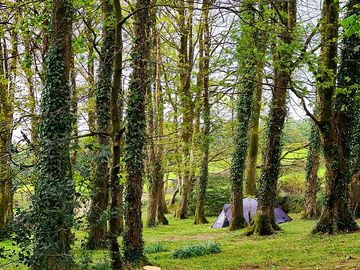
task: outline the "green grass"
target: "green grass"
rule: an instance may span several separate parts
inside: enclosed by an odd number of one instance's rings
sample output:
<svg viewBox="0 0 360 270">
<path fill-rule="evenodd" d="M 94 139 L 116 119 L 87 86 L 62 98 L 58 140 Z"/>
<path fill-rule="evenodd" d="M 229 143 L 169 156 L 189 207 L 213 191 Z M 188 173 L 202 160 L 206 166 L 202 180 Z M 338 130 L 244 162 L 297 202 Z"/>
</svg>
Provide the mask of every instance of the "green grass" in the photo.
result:
<svg viewBox="0 0 360 270">
<path fill-rule="evenodd" d="M 360 233 L 348 234 L 343 234 L 332 236 L 311 235 L 310 232 L 316 222 L 300 220 L 299 215 L 291 215 L 295 221 L 281 225 L 282 231 L 272 236 L 266 237 L 243 237 L 243 231 L 230 232 L 226 229 L 210 229 L 211 224 L 201 225 L 193 225 L 193 219 L 177 220 L 168 215 L 170 225 L 153 228 L 144 228 L 144 234 L 145 248 L 151 248 L 161 243 L 161 252 L 152 253 L 147 255 L 151 262 L 165 270 L 221 269 L 225 270 L 242 269 L 358 269 L 360 262 Z M 222 251 L 219 253 L 181 260 L 172 258 L 173 250 L 186 246 L 201 244 L 210 241 L 219 243 Z M 93 265 L 107 259 L 107 251 L 99 251 L 91 253 Z M 79 240 L 72 249 L 78 262 L 83 255 Z M 8 264 L 2 269 L 0 264 L 0 269 L 13 270 L 22 270 L 27 268 Z M 76 232 L 77 239 L 84 239 L 85 232 Z M 9 249 L 11 246 L 9 242 L 1 242 L 0 246 L 6 245 Z M 208 221 L 213 222 L 215 218 L 211 217 Z M 6 262 L 0 260 L 3 266 Z"/>
<path fill-rule="evenodd" d="M 211 229 L 209 225 L 192 225 L 192 219 L 178 221 L 170 218 L 171 225 L 150 229 L 145 228 L 144 233 L 145 245 L 160 241 L 165 244 L 169 251 L 158 254 L 148 254 L 150 261 L 164 269 L 174 270 L 179 269 L 183 270 L 200 269 L 303 269 L 356 269 L 360 263 L 360 233 L 331 236 L 310 235 L 310 231 L 314 227 L 315 221 L 306 221 L 300 220 L 299 215 L 293 215 L 294 221 L 280 226 L 284 229 L 276 235 L 265 237 L 246 237 L 242 235 L 242 231 L 230 232 L 226 229 Z M 176 260 L 171 258 L 172 250 L 188 245 L 198 244 L 210 240 L 219 243 L 221 247 L 221 253 L 183 260 Z"/>
</svg>

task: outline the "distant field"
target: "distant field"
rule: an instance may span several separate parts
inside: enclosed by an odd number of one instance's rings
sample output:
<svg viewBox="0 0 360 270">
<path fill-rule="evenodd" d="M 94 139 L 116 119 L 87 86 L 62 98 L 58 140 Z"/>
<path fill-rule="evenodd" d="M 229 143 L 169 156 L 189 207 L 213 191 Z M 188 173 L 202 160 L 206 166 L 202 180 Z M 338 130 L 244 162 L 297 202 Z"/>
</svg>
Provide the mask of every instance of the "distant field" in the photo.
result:
<svg viewBox="0 0 360 270">
<path fill-rule="evenodd" d="M 327 236 L 311 235 L 310 232 L 314 225 L 315 221 L 302 221 L 298 215 L 292 215 L 295 221 L 281 225 L 283 230 L 277 234 L 269 237 L 243 237 L 242 231 L 230 232 L 226 229 L 211 229 L 210 224 L 194 226 L 192 219 L 178 221 L 169 216 L 170 225 L 150 229 L 144 228 L 145 247 L 160 242 L 168 251 L 147 255 L 151 262 L 165 270 L 182 270 L 205 269 L 209 270 L 264 269 L 360 269 L 360 233 L 334 236 Z M 187 245 L 204 242 L 210 240 L 220 243 L 222 249 L 220 253 L 182 260 L 171 258 L 171 252 L 175 249 Z M 105 266 L 107 259 L 106 251 L 99 251 L 88 254 L 92 259 L 92 265 Z M 0 261 L 4 267 L 0 269 L 13 270 L 21 270 L 27 268 Z M 80 251 L 80 241 L 77 241 L 74 247 L 74 254 L 78 261 L 85 255 Z M 85 232 L 78 232 L 77 235 L 80 240 L 85 236 Z M 209 220 L 214 221 L 214 217 Z M 91 267 L 87 269 L 96 269 Z"/>
</svg>

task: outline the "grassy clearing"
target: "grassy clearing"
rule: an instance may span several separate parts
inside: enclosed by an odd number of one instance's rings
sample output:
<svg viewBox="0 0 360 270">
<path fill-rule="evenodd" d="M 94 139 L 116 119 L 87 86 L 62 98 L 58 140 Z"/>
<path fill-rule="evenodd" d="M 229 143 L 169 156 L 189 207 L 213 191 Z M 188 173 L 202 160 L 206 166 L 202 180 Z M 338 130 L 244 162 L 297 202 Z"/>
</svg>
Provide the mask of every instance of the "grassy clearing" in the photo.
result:
<svg viewBox="0 0 360 270">
<path fill-rule="evenodd" d="M 165 270 L 221 269 L 225 270 L 242 269 L 359 269 L 360 261 L 360 233 L 329 236 L 311 235 L 310 232 L 316 222 L 301 220 L 299 215 L 291 215 L 295 221 L 281 225 L 283 230 L 275 235 L 267 237 L 243 237 L 242 231 L 230 232 L 226 229 L 211 229 L 210 224 L 204 225 L 193 225 L 193 220 L 176 220 L 169 216 L 171 226 L 162 226 L 154 228 L 144 228 L 145 247 L 151 248 L 161 243 L 159 251 L 147 255 L 151 262 Z M 173 251 L 182 247 L 206 243 L 211 240 L 221 245 L 221 252 L 219 253 L 181 260 L 172 258 Z M 98 251 L 89 254 L 92 258 L 93 265 L 107 261 L 107 251 Z M 84 255 L 81 251 L 79 239 L 73 248 L 75 256 L 79 262 Z M 2 269 L 11 270 L 15 269 L 20 270 L 27 268 L 8 264 Z M 82 240 L 85 236 L 85 232 L 77 232 L 77 238 Z M 214 221 L 215 217 L 209 218 L 210 222 Z M 7 247 L 11 245 L 6 242 Z M 3 265 L 6 263 L 0 260 Z"/>
<path fill-rule="evenodd" d="M 244 237 L 241 232 L 230 232 L 225 229 L 211 229 L 209 225 L 192 225 L 192 220 L 178 221 L 170 218 L 171 226 L 164 226 L 153 229 L 145 229 L 144 236 L 146 246 L 160 240 L 170 251 L 148 255 L 149 259 L 156 265 L 164 269 L 172 270 L 179 269 L 183 270 L 200 269 L 303 269 L 358 269 L 360 262 L 360 233 L 355 234 L 328 236 L 311 235 L 310 232 L 314 225 L 315 221 L 306 221 L 300 220 L 299 215 L 292 215 L 295 221 L 281 225 L 284 230 L 274 236 L 266 237 Z M 209 240 L 214 241 L 221 244 L 221 253 L 209 255 L 183 260 L 176 260 L 171 258 L 171 250 L 187 245 L 202 243 Z"/>
</svg>

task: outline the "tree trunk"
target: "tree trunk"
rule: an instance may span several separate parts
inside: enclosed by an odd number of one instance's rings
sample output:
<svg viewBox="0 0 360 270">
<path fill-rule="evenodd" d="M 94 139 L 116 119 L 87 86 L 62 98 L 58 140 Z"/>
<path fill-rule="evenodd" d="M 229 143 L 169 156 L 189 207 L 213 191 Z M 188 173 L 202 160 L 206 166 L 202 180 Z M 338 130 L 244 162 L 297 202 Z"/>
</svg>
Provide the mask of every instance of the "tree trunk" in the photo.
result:
<svg viewBox="0 0 360 270">
<path fill-rule="evenodd" d="M 36 270 L 51 269 L 71 269 L 73 265 L 72 256 L 70 252 L 71 236 L 71 228 L 73 224 L 74 210 L 74 184 L 72 178 L 69 149 L 73 118 L 71 114 L 71 90 L 69 86 L 69 80 L 71 56 L 72 12 L 72 2 L 67 0 L 53 0 L 52 5 L 51 32 L 50 30 L 49 48 L 46 54 L 45 77 L 45 87 L 43 91 L 41 110 L 41 119 L 39 127 L 39 151 L 37 163 L 37 178 L 35 184 L 35 193 L 32 199 L 34 232 L 33 261 L 32 269 Z"/>
<path fill-rule="evenodd" d="M 38 145 L 37 141 L 38 137 L 38 118 L 36 112 L 36 99 L 34 83 L 34 76 L 32 68 L 33 64 L 32 54 L 34 49 L 31 45 L 31 34 L 29 30 L 24 30 L 26 31 L 22 31 L 22 36 L 24 43 L 25 53 L 24 60 L 24 64 L 22 65 L 26 80 L 29 93 L 28 94 L 28 107 L 30 115 L 30 126 L 31 142 L 34 149 L 36 149 L 37 145 Z"/>
<path fill-rule="evenodd" d="M 150 39 L 150 11 L 148 7 L 152 4 L 150 0 L 137 0 L 135 10 L 140 10 L 134 16 L 134 42 L 131 61 L 132 72 L 127 103 L 127 114 L 125 145 L 126 182 L 125 205 L 125 222 L 124 245 L 124 255 L 126 263 L 131 266 L 136 265 L 146 260 L 143 251 L 141 208 L 142 205 L 141 200 L 143 188 L 142 184 L 143 178 L 143 170 L 144 166 L 143 162 L 144 154 L 143 154 L 146 137 L 146 116 L 145 112 L 146 102 L 146 94 L 150 89 L 150 68 L 149 64 L 151 40 Z"/>
<path fill-rule="evenodd" d="M 249 143 L 247 151 L 247 155 L 245 173 L 245 194 L 250 196 L 255 197 L 256 190 L 257 170 L 257 165 L 259 142 L 259 124 L 261 108 L 263 80 L 263 71 L 265 63 L 266 44 L 267 38 L 260 35 L 256 39 L 259 45 L 260 52 L 259 59 L 257 62 L 254 87 L 253 102 L 252 110 L 250 120 L 250 124 L 248 136 Z"/>
<path fill-rule="evenodd" d="M 351 152 L 352 156 L 351 157 L 351 171 L 350 194 L 350 206 L 351 210 L 357 218 L 360 214 L 360 120 L 359 122 L 360 116 L 360 105 L 359 101 L 355 101 L 354 116 L 354 122 L 352 131 Z"/>
<path fill-rule="evenodd" d="M 92 21 L 91 19 L 87 19 L 87 27 L 85 34 L 86 35 L 87 47 L 88 51 L 87 52 L 87 90 L 88 88 L 87 112 L 88 116 L 87 123 L 90 131 L 94 131 L 96 130 L 95 123 L 95 109 L 94 94 L 95 78 L 94 51 L 93 38 L 91 30 L 87 28 L 92 27 Z"/>
<path fill-rule="evenodd" d="M 350 152 L 349 143 L 353 124 L 354 102 L 356 91 L 353 86 L 359 84 L 359 76 L 357 72 L 359 68 L 358 60 L 360 55 L 357 49 L 359 42 L 357 36 L 349 37 L 345 37 L 343 41 L 345 46 L 341 56 L 341 63 L 338 78 L 338 87 L 347 91 L 336 91 L 337 51 L 339 7 L 339 3 L 335 1 L 326 0 L 323 7 L 321 31 L 321 43 L 320 64 L 318 84 L 319 106 L 319 125 L 320 133 L 323 145 L 326 170 L 326 180 L 325 199 L 320 218 L 316 226 L 313 231 L 315 233 L 327 233 L 346 232 L 358 230 L 358 227 L 350 210 L 348 201 L 349 197 L 348 185 L 350 181 L 349 166 Z M 347 8 L 350 15 L 358 9 L 358 1 L 349 1 Z"/>
<path fill-rule="evenodd" d="M 92 191 L 88 222 L 89 222 L 89 227 L 88 248 L 93 250 L 105 246 L 106 235 L 107 231 L 107 214 L 109 190 L 108 189 L 109 174 L 110 142 L 108 134 L 110 133 L 111 96 L 114 52 L 114 25 L 108 22 L 114 18 L 114 8 L 112 3 L 107 1 L 102 1 L 103 19 L 103 31 L 104 39 L 101 54 L 101 60 L 99 70 L 99 77 L 95 91 L 95 105 L 97 131 L 102 133 L 97 136 L 98 150 L 97 148 L 93 191 Z"/>
<path fill-rule="evenodd" d="M 110 207 L 109 236 L 110 244 L 109 248 L 110 252 L 112 270 L 119 270 L 123 269 L 119 244 L 117 238 L 123 229 L 123 199 L 122 188 L 120 188 L 119 174 L 121 171 L 121 166 L 120 161 L 122 154 L 122 136 L 123 132 L 122 127 L 123 95 L 122 84 L 122 56 L 123 52 L 122 31 L 122 26 L 118 23 L 122 18 L 121 5 L 120 0 L 114 0 L 115 16 L 115 20 L 114 24 L 115 30 L 115 51 L 113 80 L 113 84 L 111 90 L 111 108 L 112 136 L 112 157 L 110 179 Z"/>
<path fill-rule="evenodd" d="M 319 132 L 317 126 L 313 123 L 312 123 L 310 136 L 309 140 L 310 144 L 307 158 L 306 173 L 306 187 L 304 207 L 304 214 L 303 218 L 308 219 L 313 219 L 317 217 L 316 200 L 317 191 L 318 187 L 318 171 L 320 163 L 320 141 Z"/>
<path fill-rule="evenodd" d="M 155 174 L 156 174 L 156 168 L 157 164 L 154 141 L 155 132 L 154 131 L 154 117 L 153 94 L 151 88 L 147 93 L 147 145 L 147 179 L 148 197 L 147 214 L 146 227 L 152 227 L 156 226 L 156 218 L 157 210 L 158 194 L 159 190 L 158 189 L 159 185 L 158 183 L 158 179 Z"/>
<path fill-rule="evenodd" d="M 164 111 L 164 103 L 162 90 L 161 83 L 161 51 L 160 36 L 156 31 L 156 38 L 155 42 L 156 48 L 156 91 L 155 95 L 156 105 L 156 127 L 155 134 L 157 138 L 156 143 L 156 154 L 157 160 L 155 168 L 155 176 L 157 179 L 158 188 L 157 203 L 157 220 L 158 224 L 167 225 L 169 223 L 165 215 L 167 211 L 166 202 L 165 203 L 164 183 L 163 160 L 163 139 L 164 131 L 163 133 Z"/>
<path fill-rule="evenodd" d="M 182 109 L 181 138 L 182 146 L 182 181 L 180 202 L 175 216 L 180 219 L 185 219 L 187 216 L 187 210 L 189 195 L 191 188 L 191 151 L 193 128 L 193 106 L 191 88 L 191 75 L 193 54 L 192 41 L 192 35 L 189 34 L 192 32 L 193 0 L 189 2 L 190 9 L 184 8 L 185 4 L 185 0 L 180 1 L 179 16 L 180 42 L 179 58 L 180 78 L 180 97 Z"/>
<path fill-rule="evenodd" d="M 287 111 L 286 110 L 286 103 L 287 91 L 291 77 L 291 71 L 289 68 L 293 55 L 291 45 L 293 40 L 292 33 L 296 23 L 296 0 L 290 0 L 286 2 L 276 1 L 272 4 L 283 12 L 287 13 L 287 17 L 283 17 L 281 27 L 283 31 L 280 35 L 279 46 L 283 46 L 284 49 L 274 54 L 274 85 L 272 102 L 271 103 L 267 134 L 267 138 L 263 161 L 262 172 L 260 180 L 259 203 L 257 213 L 246 232 L 247 235 L 255 234 L 266 235 L 272 234 L 276 230 L 281 228 L 275 223 L 274 212 L 274 204 L 276 196 L 277 184 L 280 166 L 281 144 L 281 138 Z"/>
<path fill-rule="evenodd" d="M 78 155 L 79 141 L 77 137 L 79 132 L 78 127 L 78 103 L 79 95 L 78 90 L 76 84 L 76 73 L 74 57 L 75 57 L 74 52 L 72 52 L 70 68 L 70 76 L 71 98 L 71 106 L 73 118 L 73 136 L 76 137 L 72 140 L 72 144 L 71 147 L 73 152 L 71 156 L 71 161 L 72 167 L 73 169 L 76 165 L 77 157 Z"/>
<path fill-rule="evenodd" d="M 2 62 L 6 61 L 5 52 L 5 47 L 3 42 L 5 42 L 2 26 L 0 26 L 0 97 L 0 234 L 6 229 L 11 213 L 9 207 L 12 201 L 12 180 L 10 172 L 10 152 L 12 135 L 13 115 L 13 105 L 12 94 L 8 88 L 8 81 L 9 79 L 4 68 L 5 64 Z"/>
<path fill-rule="evenodd" d="M 254 28 L 250 28 L 246 25 L 243 25 L 240 30 L 241 32 L 239 40 L 238 39 L 237 50 L 242 53 L 239 56 L 239 74 L 242 80 L 238 88 L 240 92 L 238 98 L 236 110 L 237 110 L 235 131 L 234 140 L 234 149 L 230 172 L 230 178 L 232 186 L 231 197 L 231 205 L 232 217 L 229 229 L 232 230 L 237 230 L 245 226 L 245 221 L 243 211 L 243 179 L 245 167 L 245 162 L 248 145 L 248 135 L 255 87 L 256 73 L 256 65 L 257 63 L 254 52 L 258 45 L 255 41 L 255 32 Z M 246 20 L 255 24 L 255 15 L 256 17 L 253 1 L 244 1 L 241 7 L 247 10 L 243 13 Z"/>
<path fill-rule="evenodd" d="M 203 0 L 202 13 L 200 31 L 200 47 L 203 51 L 199 60 L 199 75 L 198 80 L 203 81 L 199 83 L 202 87 L 203 95 L 203 115 L 204 125 L 202 133 L 202 157 L 199 184 L 199 193 L 196 207 L 194 224 L 206 224 L 208 222 L 205 216 L 205 205 L 206 191 L 208 179 L 209 150 L 210 146 L 211 109 L 209 99 L 210 52 L 210 39 L 209 16 L 209 10 L 212 4 L 213 0 Z"/>
</svg>

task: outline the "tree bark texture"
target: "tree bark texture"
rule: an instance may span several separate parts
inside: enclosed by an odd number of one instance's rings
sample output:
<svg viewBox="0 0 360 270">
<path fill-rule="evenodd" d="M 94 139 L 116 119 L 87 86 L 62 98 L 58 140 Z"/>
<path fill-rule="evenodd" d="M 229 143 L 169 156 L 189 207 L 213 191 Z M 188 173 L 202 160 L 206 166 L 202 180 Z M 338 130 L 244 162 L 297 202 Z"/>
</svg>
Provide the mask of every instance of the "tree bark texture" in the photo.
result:
<svg viewBox="0 0 360 270">
<path fill-rule="evenodd" d="M 181 165 L 182 179 L 181 191 L 179 205 L 176 214 L 176 218 L 183 219 L 187 217 L 187 210 L 189 195 L 191 188 L 191 152 L 193 128 L 193 105 L 191 89 L 191 75 L 193 55 L 192 32 L 193 0 L 189 1 L 189 8 L 182 8 L 186 5 L 184 0 L 179 0 L 179 20 L 180 42 L 179 58 L 180 80 L 180 95 L 182 119 L 181 127 L 182 161 Z"/>
<path fill-rule="evenodd" d="M 106 134 L 110 133 L 111 102 L 112 80 L 113 70 L 114 48 L 115 37 L 114 26 L 111 22 L 114 18 L 114 7 L 112 2 L 106 1 L 102 1 L 103 23 L 103 37 L 104 39 L 101 52 L 101 58 L 99 70 L 99 78 L 95 90 L 95 102 L 96 124 L 96 129 L 102 133 L 97 135 L 97 145 L 95 162 L 95 170 L 93 182 L 93 188 L 91 196 L 91 202 L 88 220 L 89 226 L 88 249 L 94 249 L 104 247 L 106 238 L 107 230 L 109 191 L 109 178 L 110 140 Z"/>
<path fill-rule="evenodd" d="M 277 8 L 282 12 L 288 14 L 285 16 L 281 15 L 283 22 L 281 26 L 283 30 L 278 40 L 278 46 L 283 49 L 275 51 L 274 60 L 274 82 L 273 97 L 271 103 L 265 149 L 264 153 L 262 171 L 260 179 L 260 186 L 258 202 L 259 203 L 256 215 L 247 230 L 246 234 L 249 235 L 253 234 L 268 235 L 279 229 L 278 225 L 275 223 L 274 212 L 274 204 L 276 196 L 277 184 L 280 166 L 281 146 L 281 138 L 287 112 L 286 105 L 287 90 L 289 86 L 291 78 L 291 72 L 289 68 L 293 55 L 291 45 L 293 40 L 292 33 L 296 23 L 296 0 L 290 0 L 285 2 L 281 1 L 274 1 L 272 5 Z"/>
<path fill-rule="evenodd" d="M 51 29 L 49 39 L 49 47 L 46 53 L 45 70 L 44 74 L 45 84 L 42 97 L 40 122 L 39 127 L 39 152 L 37 162 L 37 178 L 35 184 L 35 193 L 32 199 L 34 232 L 33 261 L 32 269 L 37 270 L 49 269 L 56 270 L 71 269 L 73 265 L 72 256 L 70 252 L 71 236 L 71 228 L 73 224 L 74 208 L 74 185 L 72 177 L 69 148 L 73 119 L 71 112 L 71 91 L 69 83 L 71 57 L 72 11 L 72 2 L 67 0 L 52 0 Z"/>
<path fill-rule="evenodd" d="M 141 208 L 142 205 L 141 200 L 143 188 L 142 182 L 144 173 L 143 172 L 144 166 L 143 162 L 144 156 L 144 146 L 146 138 L 146 116 L 145 112 L 146 104 L 146 94 L 150 89 L 150 68 L 149 64 L 151 43 L 150 34 L 150 11 L 147 7 L 151 5 L 151 0 L 136 0 L 135 10 L 139 10 L 134 16 L 134 42 L 131 60 L 132 71 L 127 102 L 127 115 L 125 145 L 126 189 L 125 196 L 125 221 L 124 244 L 124 254 L 125 260 L 128 265 L 137 265 L 146 260 L 143 251 Z"/>
<path fill-rule="evenodd" d="M 12 134 L 13 118 L 13 110 L 12 89 L 8 87 L 9 78 L 6 73 L 4 60 L 6 62 L 4 40 L 4 31 L 3 26 L 0 26 L 0 97 L 0 233 L 5 231 L 6 227 L 11 216 L 11 212 L 8 207 L 12 201 L 12 179 L 10 171 L 10 151 Z"/>
<path fill-rule="evenodd" d="M 199 181 L 199 193 L 196 207 L 194 224 L 206 224 L 208 222 L 205 216 L 205 205 L 206 191 L 208 179 L 209 151 L 210 146 L 211 110 L 211 106 L 209 100 L 209 87 L 210 65 L 210 38 L 209 11 L 213 1 L 211 0 L 204 0 L 202 8 L 202 17 L 201 19 L 200 34 L 204 37 L 199 40 L 204 44 L 200 44 L 200 46 L 203 50 L 203 59 L 200 58 L 199 61 L 203 61 L 199 66 L 203 68 L 198 71 L 201 72 L 199 80 L 202 80 L 203 104 L 203 118 L 204 124 L 202 134 L 202 157 Z"/>
<path fill-rule="evenodd" d="M 348 37 L 343 40 L 345 47 L 341 55 L 341 61 L 340 70 L 338 76 L 338 87 L 345 91 L 336 91 L 337 57 L 339 5 L 337 1 L 325 0 L 323 6 L 321 32 L 321 44 L 320 63 L 318 83 L 319 107 L 319 126 L 321 138 L 323 145 L 326 170 L 326 178 L 325 197 L 320 219 L 314 229 L 313 233 L 330 233 L 356 231 L 358 227 L 350 210 L 349 205 L 349 184 L 350 180 L 349 167 L 350 150 L 348 140 L 351 135 L 351 130 L 353 122 L 354 102 L 354 96 L 357 90 L 353 86 L 358 84 L 358 76 L 355 72 L 359 70 L 358 61 L 352 61 L 359 58 L 359 53 L 356 47 L 360 45 L 358 41 L 355 37 Z M 350 14 L 357 9 L 358 1 L 349 1 L 347 7 Z"/>
<path fill-rule="evenodd" d="M 316 198 L 318 187 L 318 171 L 320 163 L 320 140 L 318 128 L 313 122 L 311 126 L 311 131 L 309 141 L 310 145 L 309 146 L 309 150 L 307 158 L 306 171 L 306 188 L 304 206 L 304 214 L 303 218 L 308 219 L 313 219 L 317 217 Z"/>
</svg>

